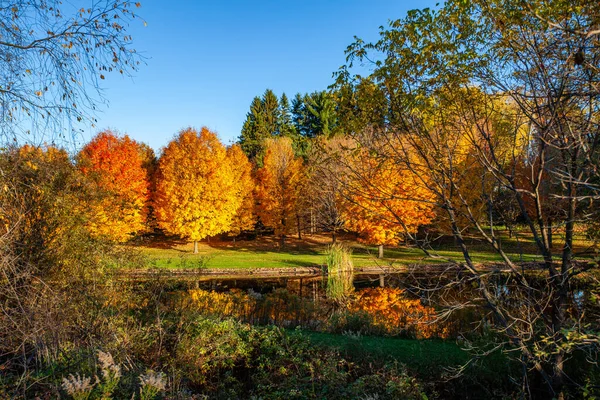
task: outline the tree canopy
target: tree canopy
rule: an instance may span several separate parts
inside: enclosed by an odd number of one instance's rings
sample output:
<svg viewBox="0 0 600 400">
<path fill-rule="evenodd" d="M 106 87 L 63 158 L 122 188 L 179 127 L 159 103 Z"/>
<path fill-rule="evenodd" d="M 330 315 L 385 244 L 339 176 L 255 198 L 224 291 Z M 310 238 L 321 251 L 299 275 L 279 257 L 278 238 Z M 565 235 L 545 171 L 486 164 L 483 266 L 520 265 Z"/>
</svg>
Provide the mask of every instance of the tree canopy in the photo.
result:
<svg viewBox="0 0 600 400">
<path fill-rule="evenodd" d="M 94 235 L 113 239 L 117 241 L 125 241 L 134 235 L 145 230 L 150 198 L 150 183 L 147 169 L 143 167 L 148 161 L 143 158 L 148 153 L 142 146 L 127 136 L 120 137 L 110 131 L 103 131 L 96 135 L 81 151 L 78 158 L 78 163 L 81 171 L 95 181 L 98 186 L 104 193 L 96 204 L 91 205 L 93 215 L 89 223 L 90 232 Z"/>
<path fill-rule="evenodd" d="M 158 225 L 168 233 L 187 238 L 195 242 L 230 230 L 236 214 L 243 204 L 245 191 L 239 189 L 237 184 L 239 177 L 234 174 L 240 166 L 233 167 L 227 156 L 227 150 L 221 143 L 215 133 L 204 127 L 199 131 L 189 128 L 182 130 L 179 135 L 164 148 L 158 163 L 155 203 L 154 204 Z"/>
<path fill-rule="evenodd" d="M 302 160 L 294 155 L 291 139 L 283 137 L 267 140 L 264 161 L 264 166 L 257 171 L 257 193 L 258 213 L 264 225 L 272 227 L 283 242 L 286 235 L 292 231 L 298 210 L 297 206 L 300 198 L 300 190 L 303 179 L 303 171 Z"/>
</svg>

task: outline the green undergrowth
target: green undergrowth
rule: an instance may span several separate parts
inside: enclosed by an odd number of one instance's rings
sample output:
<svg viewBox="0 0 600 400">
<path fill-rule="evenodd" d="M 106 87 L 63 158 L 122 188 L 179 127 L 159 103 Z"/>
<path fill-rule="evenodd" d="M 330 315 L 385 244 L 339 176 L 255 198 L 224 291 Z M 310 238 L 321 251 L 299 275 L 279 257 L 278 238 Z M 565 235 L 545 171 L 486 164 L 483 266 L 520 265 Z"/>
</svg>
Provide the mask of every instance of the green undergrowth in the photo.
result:
<svg viewBox="0 0 600 400">
<path fill-rule="evenodd" d="M 455 374 L 459 368 L 473 362 L 472 355 L 454 341 L 448 341 L 437 339 L 424 340 L 373 336 L 361 336 L 350 333 L 344 334 L 336 334 L 308 331 L 302 331 L 302 335 L 307 336 L 316 345 L 335 349 L 345 356 L 363 362 L 384 362 L 395 361 L 401 363 L 420 377 L 429 379 L 433 377 L 444 378 Z M 514 366 L 503 353 L 497 352 L 475 362 L 467 367 L 466 373 L 482 381 L 493 382 L 498 380 L 499 375 L 508 376 Z M 292 331 L 290 334 L 299 334 Z"/>
<path fill-rule="evenodd" d="M 108 341 L 103 344 L 103 350 L 88 348 L 63 349 L 59 358 L 36 371 L 27 389 L 21 393 L 15 390 L 23 376 L 7 376 L 0 383 L 0 398 L 33 398 L 42 393 L 52 394 L 52 398 L 96 400 L 112 398 L 149 399 L 352 399 L 362 398 L 423 400 L 436 397 L 433 385 L 419 380 L 402 364 L 395 362 L 379 362 L 368 364 L 352 363 L 333 348 L 316 345 L 306 336 L 297 332 L 293 334 L 276 327 L 257 327 L 231 319 L 208 318 L 203 316 L 189 316 L 173 324 L 165 320 L 161 324 L 163 343 L 157 348 L 157 341 L 143 336 L 132 346 L 125 349 L 122 344 Z M 143 396 L 144 376 L 156 376 L 155 393 L 151 396 Z M 110 363 L 103 362 L 103 358 L 110 357 Z M 156 335 L 153 330 L 146 335 Z"/>
</svg>

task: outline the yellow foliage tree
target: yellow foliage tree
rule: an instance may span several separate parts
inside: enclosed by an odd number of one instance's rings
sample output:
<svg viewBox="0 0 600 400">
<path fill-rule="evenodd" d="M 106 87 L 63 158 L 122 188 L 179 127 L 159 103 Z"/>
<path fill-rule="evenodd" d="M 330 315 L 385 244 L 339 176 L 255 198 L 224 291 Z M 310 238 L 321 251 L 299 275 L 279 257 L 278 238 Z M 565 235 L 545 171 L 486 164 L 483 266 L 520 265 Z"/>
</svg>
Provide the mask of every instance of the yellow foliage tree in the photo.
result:
<svg viewBox="0 0 600 400">
<path fill-rule="evenodd" d="M 239 178 L 236 174 L 237 170 L 232 166 L 226 150 L 216 135 L 204 126 L 199 132 L 191 128 L 183 129 L 177 138 L 170 142 L 161 155 L 158 166 L 154 209 L 159 227 L 172 234 L 194 241 L 194 253 L 198 252 L 198 241 L 207 237 L 230 231 L 235 217 L 242 203 L 239 187 L 236 183 Z"/>
<path fill-rule="evenodd" d="M 256 222 L 254 199 L 255 182 L 252 173 L 252 165 L 239 145 L 232 145 L 227 150 L 227 155 L 228 161 L 235 178 L 236 191 L 235 196 L 241 200 L 240 205 L 233 217 L 229 234 L 233 236 L 239 235 L 242 231 L 253 229 Z"/>
<path fill-rule="evenodd" d="M 420 148 L 421 152 L 411 149 L 416 158 L 409 163 L 422 176 L 432 175 L 428 170 L 429 166 L 435 166 L 435 172 L 441 174 L 436 180 L 453 189 L 436 188 L 437 192 L 446 191 L 443 195 L 453 202 L 454 218 L 460 229 L 489 217 L 489 199 L 499 192 L 494 186 L 497 180 L 485 165 L 496 161 L 506 169 L 513 168 L 513 160 L 524 153 L 528 142 L 528 130 L 523 116 L 505 96 L 491 96 L 475 88 L 467 90 L 461 90 L 461 96 L 444 91 L 438 94 L 437 100 L 430 99 L 428 108 L 422 112 L 423 122 L 428 134 L 409 133 L 415 148 Z M 435 224 L 442 231 L 451 232 L 451 225 L 446 212 L 438 208 Z M 464 109 L 472 110 L 465 115 Z"/>
<path fill-rule="evenodd" d="M 302 160 L 294 155 L 291 139 L 284 137 L 266 140 L 266 149 L 262 167 L 257 172 L 258 183 L 257 188 L 258 212 L 262 222 L 267 226 L 274 228 L 275 234 L 279 236 L 283 246 L 286 236 L 293 228 L 293 222 L 298 212 L 297 208 L 300 196 L 300 189 L 303 179 L 303 167 Z"/>
<path fill-rule="evenodd" d="M 146 229 L 146 219 L 148 211 L 149 193 L 149 182 L 147 172 L 143 165 L 143 160 L 141 156 L 141 145 L 127 136 L 120 137 L 110 131 L 99 132 L 80 152 L 78 162 L 80 170 L 94 181 L 104 194 L 99 201 L 91 205 L 91 216 L 88 226 L 90 232 L 93 236 L 102 237 L 121 242 L 128 240 L 135 234 Z"/>
</svg>

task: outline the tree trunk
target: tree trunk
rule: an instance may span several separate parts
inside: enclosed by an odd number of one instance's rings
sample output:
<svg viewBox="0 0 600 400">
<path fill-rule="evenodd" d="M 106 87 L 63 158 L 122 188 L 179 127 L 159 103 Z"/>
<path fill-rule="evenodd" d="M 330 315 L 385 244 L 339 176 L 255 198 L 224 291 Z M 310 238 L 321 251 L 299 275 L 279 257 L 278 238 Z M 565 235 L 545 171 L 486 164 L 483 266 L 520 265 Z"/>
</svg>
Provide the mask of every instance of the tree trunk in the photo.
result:
<svg viewBox="0 0 600 400">
<path fill-rule="evenodd" d="M 197 254 L 198 252 L 198 242 L 196 239 L 194 242 L 194 254 Z"/>
<path fill-rule="evenodd" d="M 300 240 L 302 239 L 301 232 L 301 221 L 300 216 L 301 215 L 297 214 L 297 229 L 298 239 Z"/>
<path fill-rule="evenodd" d="M 381 259 L 384 257 L 384 246 L 385 245 L 381 244 L 379 245 L 378 246 L 378 258 Z"/>
<path fill-rule="evenodd" d="M 557 336 L 556 340 L 558 349 L 553 360 L 553 386 L 556 398 L 560 400 L 564 399 L 565 372 L 564 371 L 565 352 L 559 345 L 568 340 L 561 331 L 565 325 L 569 292 L 569 275 L 573 266 L 573 246 L 575 221 L 577 202 L 577 194 L 575 184 L 571 181 L 567 182 L 568 197 L 567 216 L 565 226 L 565 239 L 562 251 L 561 273 L 551 277 L 551 281 L 557 289 L 553 301 L 553 330 Z M 551 247 L 551 228 L 552 220 L 548 217 L 548 230 L 549 244 Z M 575 163 L 577 162 L 573 160 L 572 171 L 576 170 Z M 576 156 L 572 159 L 576 161 Z"/>
<path fill-rule="evenodd" d="M 285 235 L 281 235 L 280 238 L 280 248 L 284 248 L 285 244 Z"/>
<path fill-rule="evenodd" d="M 551 250 L 553 248 L 552 237 L 552 219 L 548 218 L 547 224 L 547 228 L 548 246 Z"/>
<path fill-rule="evenodd" d="M 554 372 L 553 383 L 556 400 L 564 400 L 564 355 L 562 351 L 555 356 L 554 363 Z"/>
</svg>

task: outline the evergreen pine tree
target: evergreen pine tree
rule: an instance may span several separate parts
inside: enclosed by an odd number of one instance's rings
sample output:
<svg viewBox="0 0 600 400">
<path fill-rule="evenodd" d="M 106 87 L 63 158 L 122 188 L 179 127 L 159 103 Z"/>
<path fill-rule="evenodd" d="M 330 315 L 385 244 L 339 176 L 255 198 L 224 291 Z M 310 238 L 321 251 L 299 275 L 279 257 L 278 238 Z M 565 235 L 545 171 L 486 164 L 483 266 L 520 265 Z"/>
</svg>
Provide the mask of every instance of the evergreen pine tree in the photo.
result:
<svg viewBox="0 0 600 400">
<path fill-rule="evenodd" d="M 329 137 L 332 135 L 337 124 L 336 106 L 331 94 L 326 91 L 318 91 L 304 97 L 304 99 L 307 117 L 306 125 L 306 136 L 312 138 L 321 135 Z"/>
<path fill-rule="evenodd" d="M 292 116 L 291 114 L 289 101 L 285 93 L 283 93 L 280 100 L 280 111 L 279 128 L 279 132 L 280 136 L 285 136 L 289 137 L 294 138 L 296 134 L 296 129 L 292 121 Z"/>
<path fill-rule="evenodd" d="M 292 101 L 292 107 L 291 111 L 292 113 L 292 121 L 297 133 L 302 136 L 306 137 L 306 127 L 307 111 L 305 106 L 304 97 L 301 93 L 297 93 Z"/>
<path fill-rule="evenodd" d="M 240 146 L 249 159 L 254 160 L 261 152 L 262 146 L 262 142 L 264 138 L 265 126 L 263 111 L 262 100 L 257 95 L 253 100 L 250 106 L 250 110 L 243 125 L 239 141 Z"/>
<path fill-rule="evenodd" d="M 262 113 L 264 120 L 264 127 L 263 138 L 276 136 L 280 136 L 279 127 L 281 111 L 278 98 L 271 89 L 266 89 L 262 98 Z"/>
</svg>

